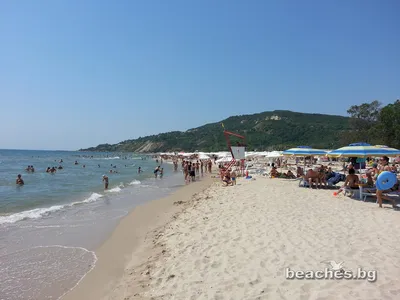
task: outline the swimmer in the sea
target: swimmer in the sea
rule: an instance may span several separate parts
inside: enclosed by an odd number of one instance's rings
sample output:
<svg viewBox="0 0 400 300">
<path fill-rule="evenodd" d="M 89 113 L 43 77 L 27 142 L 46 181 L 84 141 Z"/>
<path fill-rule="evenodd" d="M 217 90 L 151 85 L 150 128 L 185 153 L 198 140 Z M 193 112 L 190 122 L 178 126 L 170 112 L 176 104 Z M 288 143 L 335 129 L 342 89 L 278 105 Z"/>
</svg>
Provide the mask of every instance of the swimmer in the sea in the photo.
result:
<svg viewBox="0 0 400 300">
<path fill-rule="evenodd" d="M 16 184 L 19 185 L 24 185 L 24 181 L 21 176 L 21 174 L 19 174 L 17 175 Z"/>
<path fill-rule="evenodd" d="M 104 183 L 104 189 L 108 189 L 109 181 L 108 176 L 104 175 L 102 176 L 102 180 Z"/>
<path fill-rule="evenodd" d="M 138 173 L 140 174 L 142 172 L 141 167 L 138 167 Z"/>
</svg>

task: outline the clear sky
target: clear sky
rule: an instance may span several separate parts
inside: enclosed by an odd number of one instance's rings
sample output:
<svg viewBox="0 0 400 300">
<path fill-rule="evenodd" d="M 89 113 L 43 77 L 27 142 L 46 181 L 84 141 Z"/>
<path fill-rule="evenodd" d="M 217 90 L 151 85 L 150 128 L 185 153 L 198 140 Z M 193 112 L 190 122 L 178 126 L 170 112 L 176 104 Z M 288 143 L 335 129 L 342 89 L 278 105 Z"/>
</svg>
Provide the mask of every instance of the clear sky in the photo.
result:
<svg viewBox="0 0 400 300">
<path fill-rule="evenodd" d="M 277 109 L 345 115 L 348 106 L 377 99 L 386 104 L 400 98 L 400 0 L 341 0 L 329 1 L 307 0 L 223 0 L 184 0 L 102 1 L 98 0 L 30 1 L 1 1 L 0 18 L 0 148 L 37 149 L 61 149 L 72 150 L 104 143 L 116 143 L 127 139 L 174 130 L 184 130 L 220 120 L 232 115 L 255 113 Z"/>
</svg>

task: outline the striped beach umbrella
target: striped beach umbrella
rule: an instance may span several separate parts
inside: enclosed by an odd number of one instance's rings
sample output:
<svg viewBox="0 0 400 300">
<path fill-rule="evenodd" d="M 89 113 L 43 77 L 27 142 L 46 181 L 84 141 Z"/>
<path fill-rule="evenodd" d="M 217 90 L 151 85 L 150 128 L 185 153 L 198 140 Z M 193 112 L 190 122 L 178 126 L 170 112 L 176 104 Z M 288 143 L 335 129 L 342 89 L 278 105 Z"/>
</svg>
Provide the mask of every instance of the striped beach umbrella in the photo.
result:
<svg viewBox="0 0 400 300">
<path fill-rule="evenodd" d="M 400 156 L 400 150 L 397 149 L 379 145 L 375 146 L 365 143 L 356 143 L 331 151 L 326 155 L 333 157 L 357 157 L 362 158 L 378 156 Z"/>
<path fill-rule="evenodd" d="M 295 148 L 293 148 L 283 151 L 283 155 L 290 156 L 323 156 L 327 154 L 327 151 L 318 149 L 315 149 L 308 146 L 298 146 Z"/>
</svg>

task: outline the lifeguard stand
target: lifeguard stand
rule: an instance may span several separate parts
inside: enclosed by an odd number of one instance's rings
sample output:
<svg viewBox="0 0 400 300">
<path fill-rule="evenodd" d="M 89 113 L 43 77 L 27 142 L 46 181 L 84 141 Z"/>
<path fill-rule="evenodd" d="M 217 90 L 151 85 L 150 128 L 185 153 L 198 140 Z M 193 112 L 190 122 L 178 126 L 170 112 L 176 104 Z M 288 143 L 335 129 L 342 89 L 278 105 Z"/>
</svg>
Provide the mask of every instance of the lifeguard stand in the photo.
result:
<svg viewBox="0 0 400 300">
<path fill-rule="evenodd" d="M 223 174 L 233 166 L 236 162 L 240 160 L 240 169 L 242 176 L 244 176 L 245 168 L 245 137 L 241 135 L 225 130 L 225 128 L 223 124 L 222 125 L 222 126 L 224 130 L 223 132 L 227 143 L 228 148 L 232 156 L 232 159 L 223 171 Z M 231 140 L 229 139 L 233 136 L 239 138 L 241 142 L 237 142 L 235 147 L 231 145 Z"/>
</svg>

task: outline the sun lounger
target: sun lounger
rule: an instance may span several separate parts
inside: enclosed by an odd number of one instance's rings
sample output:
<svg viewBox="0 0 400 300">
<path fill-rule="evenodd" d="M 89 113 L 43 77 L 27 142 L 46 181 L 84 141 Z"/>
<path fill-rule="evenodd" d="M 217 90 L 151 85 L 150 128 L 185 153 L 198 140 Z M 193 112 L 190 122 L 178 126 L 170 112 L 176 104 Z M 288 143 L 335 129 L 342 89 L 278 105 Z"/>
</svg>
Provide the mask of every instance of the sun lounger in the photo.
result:
<svg viewBox="0 0 400 300">
<path fill-rule="evenodd" d="M 363 199 L 363 201 L 366 201 L 366 198 L 369 197 L 376 197 L 376 193 L 377 192 L 372 192 L 373 189 L 376 191 L 376 188 L 372 188 L 371 188 L 369 192 L 364 192 L 362 193 Z M 392 191 L 394 192 L 384 193 L 383 196 L 390 197 L 400 197 L 400 192 L 398 192 Z"/>
<path fill-rule="evenodd" d="M 299 187 L 304 187 L 309 188 L 309 182 L 305 180 L 302 177 L 299 181 Z M 335 185 L 322 185 L 323 188 L 332 189 L 338 189 L 339 187 Z M 294 179 L 297 180 L 299 179 Z"/>
</svg>

